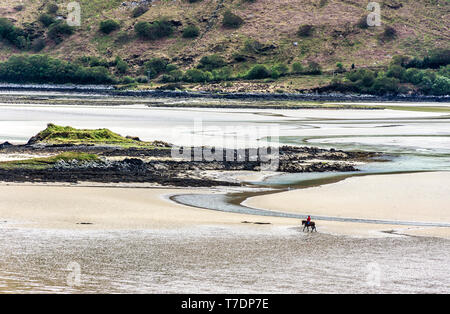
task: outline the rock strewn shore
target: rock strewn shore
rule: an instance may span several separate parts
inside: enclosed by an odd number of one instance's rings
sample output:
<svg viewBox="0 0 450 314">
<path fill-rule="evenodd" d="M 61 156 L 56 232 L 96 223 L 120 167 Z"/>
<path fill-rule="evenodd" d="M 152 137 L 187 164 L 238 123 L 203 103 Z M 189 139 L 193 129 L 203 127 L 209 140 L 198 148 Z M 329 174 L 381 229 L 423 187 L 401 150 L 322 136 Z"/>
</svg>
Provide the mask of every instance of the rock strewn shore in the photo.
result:
<svg viewBox="0 0 450 314">
<path fill-rule="evenodd" d="M 192 172 L 225 171 L 261 171 L 261 159 L 251 160 L 249 150 L 233 150 L 234 160 L 227 160 L 224 152 L 223 161 L 193 161 L 195 148 L 192 149 L 192 160 L 173 159 L 171 155 L 171 149 L 163 148 L 148 149 L 144 148 L 125 148 L 89 145 L 13 145 L 5 143 L 0 145 L 0 154 L 54 155 L 66 152 L 81 152 L 97 154 L 101 159 L 100 161 L 79 162 L 75 161 L 70 162 L 60 161 L 45 169 L 33 169 L 26 168 L 0 169 L 0 181 L 15 182 L 71 182 L 88 181 L 106 183 L 130 182 L 143 183 L 153 183 L 168 186 L 192 186 L 196 187 L 225 186 L 237 186 L 237 183 L 218 180 L 207 175 L 192 176 Z M 347 152 L 333 149 L 329 150 L 310 147 L 300 147 L 282 146 L 277 150 L 278 156 L 278 171 L 293 173 L 307 172 L 348 171 L 356 171 L 355 162 L 367 161 L 379 154 L 368 152 Z M 238 161 L 238 156 L 244 157 L 243 161 Z"/>
<path fill-rule="evenodd" d="M 170 98 L 205 98 L 224 99 L 247 100 L 286 100 L 309 101 L 390 101 L 417 102 L 449 102 L 450 96 L 437 96 L 413 95 L 382 95 L 384 96 L 334 93 L 329 92 L 325 93 L 313 93 L 309 92 L 299 93 L 267 93 L 245 92 L 232 93 L 220 92 L 202 92 L 184 91 L 162 90 L 118 90 L 111 86 L 93 86 L 71 85 L 48 85 L 28 84 L 24 85 L 14 84 L 0 84 L 0 91 L 32 91 L 55 92 L 71 92 L 82 93 L 87 95 L 92 94 L 112 96 L 143 97 Z"/>
</svg>

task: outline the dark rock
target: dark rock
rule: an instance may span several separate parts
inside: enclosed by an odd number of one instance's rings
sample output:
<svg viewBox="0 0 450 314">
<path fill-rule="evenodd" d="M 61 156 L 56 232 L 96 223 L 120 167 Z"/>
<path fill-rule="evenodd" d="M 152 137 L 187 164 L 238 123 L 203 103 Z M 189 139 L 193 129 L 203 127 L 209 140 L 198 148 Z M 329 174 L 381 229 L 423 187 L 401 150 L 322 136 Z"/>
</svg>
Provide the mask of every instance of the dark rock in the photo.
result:
<svg viewBox="0 0 450 314">
<path fill-rule="evenodd" d="M 7 142 L 5 142 L 1 144 L 0 145 L 0 149 L 1 149 L 13 146 L 12 144 L 6 141 Z"/>
<path fill-rule="evenodd" d="M 128 139 L 136 141 L 141 142 L 140 138 L 135 136 L 126 136 L 126 139 Z"/>
</svg>

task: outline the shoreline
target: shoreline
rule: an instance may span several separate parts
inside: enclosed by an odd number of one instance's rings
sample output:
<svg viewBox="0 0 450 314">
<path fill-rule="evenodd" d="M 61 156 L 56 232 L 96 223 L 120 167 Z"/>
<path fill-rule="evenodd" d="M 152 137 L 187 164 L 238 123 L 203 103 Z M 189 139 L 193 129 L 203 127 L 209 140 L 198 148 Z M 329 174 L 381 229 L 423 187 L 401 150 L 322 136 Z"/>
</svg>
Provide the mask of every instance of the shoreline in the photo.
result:
<svg viewBox="0 0 450 314">
<path fill-rule="evenodd" d="M 276 232 L 295 232 L 301 235 L 309 235 L 303 231 L 298 218 L 266 216 L 211 210 L 181 204 L 172 200 L 173 196 L 183 194 L 196 194 L 208 192 L 208 194 L 225 193 L 223 189 L 191 189 L 174 187 L 144 186 L 114 186 L 108 185 L 98 186 L 88 183 L 77 185 L 51 184 L 6 184 L 0 181 L 0 192 L 11 197 L 5 197 L 0 205 L 0 222 L 3 227 L 32 229 L 86 231 L 143 230 L 177 230 L 181 228 L 196 228 L 202 226 L 214 226 L 247 233 L 253 230 L 269 234 Z M 405 236 L 450 239 L 450 228 L 446 227 L 405 226 L 405 225 L 321 220 L 318 226 L 320 234 L 342 237 L 359 238 L 384 238 Z M 18 193 L 26 195 L 26 199 L 18 200 L 13 197 Z M 47 201 L 52 196 L 52 203 Z"/>
<path fill-rule="evenodd" d="M 414 102 L 446 102 L 450 101 L 450 96 L 399 95 L 386 95 L 382 96 L 333 93 L 320 94 L 316 93 L 255 93 L 250 92 L 246 93 L 208 92 L 181 91 L 159 90 L 122 90 L 116 89 L 112 86 L 106 86 L 102 85 L 98 86 L 36 84 L 10 84 L 0 83 L 0 91 L 31 91 L 54 92 L 75 92 L 85 94 L 98 94 L 108 96 L 149 97 L 168 98 L 205 98 L 235 100 L 280 100 L 287 101 L 291 100 L 300 101 L 391 101 Z M 268 108 L 263 106 L 261 108 Z"/>
<path fill-rule="evenodd" d="M 445 193 L 446 182 L 450 182 L 450 172 L 424 172 L 422 173 L 364 176 L 360 177 L 351 177 L 336 183 L 266 195 L 247 198 L 242 205 L 257 209 L 295 214 L 300 213 L 309 214 L 313 217 L 333 216 L 340 222 L 345 224 L 347 220 L 373 220 L 372 229 L 380 231 L 382 224 L 377 224 L 375 220 L 386 220 L 401 230 L 406 235 L 424 235 L 450 238 L 450 212 L 450 196 Z M 320 224 L 332 230 L 336 227 L 328 225 L 330 220 L 320 220 Z M 418 225 L 408 225 L 409 221 L 416 221 Z M 386 229 L 390 224 L 386 224 L 382 229 Z M 444 226 L 437 226 L 432 224 L 441 224 Z M 416 190 L 422 191 L 417 195 Z"/>
</svg>

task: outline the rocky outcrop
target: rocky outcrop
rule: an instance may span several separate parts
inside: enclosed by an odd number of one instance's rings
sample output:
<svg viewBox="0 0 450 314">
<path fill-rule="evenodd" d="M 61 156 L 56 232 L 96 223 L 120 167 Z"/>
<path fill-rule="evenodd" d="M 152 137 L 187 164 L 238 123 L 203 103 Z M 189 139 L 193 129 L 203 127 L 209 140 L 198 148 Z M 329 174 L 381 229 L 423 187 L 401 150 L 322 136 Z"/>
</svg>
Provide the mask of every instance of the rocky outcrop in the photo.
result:
<svg viewBox="0 0 450 314">
<path fill-rule="evenodd" d="M 8 142 L 3 142 L 5 143 L 0 144 L 0 149 L 2 149 L 14 146 L 12 144 Z"/>
<path fill-rule="evenodd" d="M 37 182 L 69 182 L 88 181 L 109 183 L 122 182 L 141 182 L 175 186 L 202 186 L 237 185 L 233 183 L 214 180 L 200 173 L 211 171 L 261 171 L 266 162 L 260 152 L 271 154 L 278 168 L 269 170 L 290 173 L 315 172 L 328 172 L 332 171 L 341 172 L 357 171 L 355 161 L 367 161 L 379 154 L 368 152 L 350 152 L 332 149 L 328 150 L 311 147 L 300 147 L 284 146 L 277 148 L 262 148 L 255 156 L 255 151 L 247 149 L 242 149 L 224 152 L 220 160 L 209 161 L 205 158 L 205 152 L 215 152 L 215 150 L 207 147 L 188 148 L 192 152 L 187 160 L 172 158 L 172 151 L 167 143 L 159 142 L 162 147 L 148 148 L 132 148 L 106 147 L 91 145 L 20 145 L 16 146 L 9 143 L 0 144 L 0 153 L 45 154 L 58 154 L 66 152 L 82 152 L 96 154 L 100 158 L 94 161 L 60 160 L 45 169 L 16 169 L 0 170 L 0 181 Z M 200 161 L 194 158 L 201 156 Z"/>
</svg>

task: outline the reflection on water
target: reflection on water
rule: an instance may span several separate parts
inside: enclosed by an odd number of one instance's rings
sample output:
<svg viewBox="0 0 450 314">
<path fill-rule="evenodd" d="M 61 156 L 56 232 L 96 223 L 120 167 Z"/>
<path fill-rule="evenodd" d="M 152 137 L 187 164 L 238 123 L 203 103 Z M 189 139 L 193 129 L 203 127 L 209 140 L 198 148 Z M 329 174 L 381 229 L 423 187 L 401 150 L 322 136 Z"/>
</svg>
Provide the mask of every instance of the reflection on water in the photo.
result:
<svg viewBox="0 0 450 314">
<path fill-rule="evenodd" d="M 254 231 L 211 226 L 173 231 L 151 231 L 77 232 L 10 229 L 2 229 L 2 240 L 0 244 L 0 292 L 60 292 L 191 293 L 367 293 L 421 293 L 450 293 L 448 265 L 450 258 L 450 241 L 441 239 L 402 237 L 375 239 L 364 239 L 300 233 L 299 228 L 285 229 L 273 229 L 269 226 L 256 227 Z M 71 287 L 67 286 L 67 264 L 77 262 L 81 268 L 81 287 Z M 379 266 L 381 278 L 380 286 L 370 286 L 368 265 L 375 262 Z"/>
</svg>

